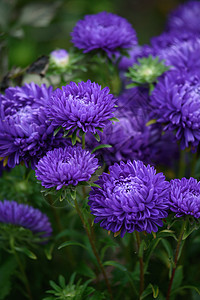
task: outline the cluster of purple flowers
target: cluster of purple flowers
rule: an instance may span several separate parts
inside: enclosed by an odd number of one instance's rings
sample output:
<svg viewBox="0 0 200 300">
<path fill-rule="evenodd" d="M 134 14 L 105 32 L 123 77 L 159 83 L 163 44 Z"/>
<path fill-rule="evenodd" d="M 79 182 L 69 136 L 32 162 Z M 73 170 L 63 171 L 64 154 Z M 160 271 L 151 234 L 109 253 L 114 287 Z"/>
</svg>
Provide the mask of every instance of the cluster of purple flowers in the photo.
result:
<svg viewBox="0 0 200 300">
<path fill-rule="evenodd" d="M 64 139 L 62 139 L 62 134 L 58 134 L 55 138 L 53 135 L 55 128 L 51 123 L 46 114 L 46 104 L 52 94 L 52 87 L 47 88 L 44 84 L 40 87 L 34 83 L 30 83 L 20 87 L 11 87 L 6 90 L 4 95 L 0 95 L 0 157 L 3 157 L 8 166 L 12 168 L 22 162 L 24 162 L 27 167 L 30 161 L 32 167 L 34 168 L 39 159 L 48 151 L 56 147 L 62 146 L 66 143 Z"/>
</svg>

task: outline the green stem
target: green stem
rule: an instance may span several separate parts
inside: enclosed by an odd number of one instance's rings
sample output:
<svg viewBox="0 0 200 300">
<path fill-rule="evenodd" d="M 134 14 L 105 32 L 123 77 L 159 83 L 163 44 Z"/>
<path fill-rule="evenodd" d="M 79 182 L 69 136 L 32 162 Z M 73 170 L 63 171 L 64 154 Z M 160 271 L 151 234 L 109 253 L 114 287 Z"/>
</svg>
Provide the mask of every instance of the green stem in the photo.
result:
<svg viewBox="0 0 200 300">
<path fill-rule="evenodd" d="M 170 295 L 173 282 L 177 266 L 179 255 L 180 248 L 182 240 L 186 225 L 187 221 L 188 220 L 185 220 L 182 225 L 179 236 L 176 249 L 175 254 L 174 262 L 174 266 L 173 268 L 171 277 L 168 288 L 166 300 L 169 300 L 170 299 Z"/>
<path fill-rule="evenodd" d="M 85 137 L 86 133 L 84 133 L 82 137 L 82 149 L 85 149 Z"/>
<path fill-rule="evenodd" d="M 141 296 L 144 290 L 144 268 L 143 255 L 140 255 L 139 253 L 141 242 L 139 232 L 135 231 L 135 234 L 137 243 L 138 253 L 140 268 L 140 296 Z"/>
<path fill-rule="evenodd" d="M 29 300 L 33 300 L 33 299 L 29 283 L 25 270 L 19 256 L 16 251 L 15 248 L 14 243 L 14 239 L 15 238 L 11 237 L 10 242 L 11 250 L 14 255 L 19 267 L 21 273 L 22 279 L 23 282 L 27 292 L 27 297 Z"/>
<path fill-rule="evenodd" d="M 114 300 L 113 299 L 112 292 L 111 288 L 107 275 L 105 271 L 102 263 L 98 253 L 94 242 L 91 234 L 89 230 L 88 229 L 87 225 L 85 221 L 81 211 L 77 202 L 77 199 L 74 199 L 75 207 L 78 214 L 85 230 L 92 248 L 94 254 L 96 258 L 102 273 L 105 280 L 110 297 L 110 299 Z"/>
</svg>

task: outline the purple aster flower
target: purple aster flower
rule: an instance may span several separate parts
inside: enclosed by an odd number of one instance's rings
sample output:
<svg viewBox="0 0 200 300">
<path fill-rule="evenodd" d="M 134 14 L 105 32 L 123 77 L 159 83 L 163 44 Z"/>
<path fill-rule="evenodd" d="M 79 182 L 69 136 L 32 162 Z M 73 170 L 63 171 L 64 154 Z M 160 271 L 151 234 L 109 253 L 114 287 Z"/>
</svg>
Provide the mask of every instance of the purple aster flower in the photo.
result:
<svg viewBox="0 0 200 300">
<path fill-rule="evenodd" d="M 176 31 L 180 32 L 183 30 L 185 30 L 196 33 L 196 34 L 200 34 L 200 21 L 199 23 L 200 17 L 200 2 L 198 1 L 190 1 L 186 3 L 181 5 L 176 9 L 169 15 L 168 20 L 167 26 L 170 31 Z"/>
<path fill-rule="evenodd" d="M 101 90 L 101 86 L 88 80 L 87 82 L 81 82 L 77 84 L 73 82 L 66 86 L 64 86 L 60 89 L 55 90 L 49 102 L 48 115 L 52 121 L 52 125 L 57 127 L 61 126 L 67 130 L 76 129 L 80 129 L 84 132 L 88 132 L 96 133 L 96 129 L 98 129 L 98 127 L 102 128 L 110 122 L 112 122 L 108 120 L 113 117 L 113 111 L 115 111 L 115 99 L 113 95 L 109 93 L 109 88 L 107 87 Z"/>
<path fill-rule="evenodd" d="M 40 87 L 34 83 L 26 84 L 22 87 L 11 87 L 6 90 L 4 95 L 0 95 L 0 157 L 4 157 L 8 164 L 11 168 L 23 161 L 27 167 L 30 161 L 33 169 L 41 156 L 42 157 L 47 151 L 66 143 L 60 132 L 55 138 L 53 135 L 55 129 L 47 117 L 45 106 L 52 93 L 52 87 L 47 88 L 44 84 Z"/>
<path fill-rule="evenodd" d="M 121 232 L 121 237 L 123 237 L 126 232 L 132 233 L 135 229 L 140 232 L 145 231 L 148 233 L 155 232 L 158 230 L 157 226 L 163 226 L 162 219 L 168 216 L 169 198 L 169 182 L 165 181 L 165 176 L 161 173 L 156 174 L 156 170 L 152 167 L 150 165 L 146 166 L 140 161 L 128 161 L 127 163 L 121 162 L 119 165 L 115 164 L 109 168 L 110 174 L 104 173 L 100 176 L 98 181 L 96 182 L 100 187 L 92 187 L 92 191 L 90 192 L 88 205 L 90 205 L 91 213 L 96 216 L 94 223 L 101 222 L 100 226 L 107 230 L 111 231 L 115 233 Z"/>
<path fill-rule="evenodd" d="M 157 52 L 157 54 L 160 58 L 165 60 L 166 65 L 170 65 L 174 67 L 173 68 L 178 70 L 182 72 L 189 72 L 196 75 L 200 76 L 200 55 L 199 57 L 200 49 L 200 38 L 192 38 L 194 39 L 190 39 L 187 41 L 183 41 L 179 43 L 175 44 L 173 44 L 169 47 L 163 49 L 159 49 L 161 50 Z"/>
<path fill-rule="evenodd" d="M 176 139 L 181 141 L 181 149 L 191 146 L 195 148 L 198 146 L 200 139 L 200 80 L 196 77 L 187 77 L 187 73 L 186 75 L 175 72 L 168 72 L 158 83 L 155 88 L 151 96 L 151 103 L 154 108 L 154 115 L 156 119 L 157 117 L 157 122 L 165 124 L 164 131 L 176 131 Z"/>
<path fill-rule="evenodd" d="M 171 180 L 170 185 L 171 183 L 170 202 L 170 210 L 176 213 L 176 217 L 182 217 L 186 215 L 190 215 L 196 218 L 200 218 L 200 182 L 199 182 L 195 179 L 191 177 L 192 178 L 186 179 L 187 178 L 177 179 Z"/>
<path fill-rule="evenodd" d="M 59 50 L 55 50 L 50 53 L 50 62 L 54 65 L 59 68 L 64 68 L 68 65 L 69 61 L 69 56 L 68 52 L 64 49 L 57 49 Z"/>
<path fill-rule="evenodd" d="M 130 23 L 125 19 L 121 17 L 111 13 L 101 12 L 93 15 L 86 15 L 83 20 L 79 20 L 73 30 L 71 34 L 72 38 L 72 42 L 76 48 L 83 49 L 83 53 L 89 52 L 95 49 L 100 49 L 108 53 L 115 53 L 121 48 L 129 48 L 137 44 L 137 40 L 135 31 Z"/>
<path fill-rule="evenodd" d="M 71 185 L 76 186 L 80 182 L 84 181 L 88 181 L 93 173 L 95 172 L 98 167 L 98 160 L 88 151 L 84 150 L 80 147 L 70 147 L 65 148 L 59 148 L 48 152 L 38 163 L 36 171 L 35 170 L 37 179 L 41 181 L 42 186 L 46 188 L 56 187 L 57 191 L 58 190 L 65 186 Z"/>
<path fill-rule="evenodd" d="M 52 232 L 52 228 L 50 223 L 48 217 L 39 210 L 34 208 L 31 206 L 24 204 L 20 204 L 14 201 L 13 201 L 3 200 L 5 201 L 0 201 L 0 223 L 4 223 L 11 224 L 18 226 L 21 226 L 30 230 L 34 233 L 34 234 L 39 233 L 42 238 L 50 236 Z"/>
</svg>

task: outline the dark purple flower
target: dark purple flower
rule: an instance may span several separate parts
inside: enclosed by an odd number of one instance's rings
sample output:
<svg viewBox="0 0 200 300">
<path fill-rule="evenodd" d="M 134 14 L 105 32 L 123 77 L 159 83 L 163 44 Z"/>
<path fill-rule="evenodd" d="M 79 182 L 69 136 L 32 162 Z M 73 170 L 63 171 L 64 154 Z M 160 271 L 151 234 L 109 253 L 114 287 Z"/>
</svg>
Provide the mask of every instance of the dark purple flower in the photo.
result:
<svg viewBox="0 0 200 300">
<path fill-rule="evenodd" d="M 30 230 L 35 234 L 37 233 L 41 233 L 42 238 L 50 236 L 52 232 L 52 228 L 50 223 L 48 217 L 39 210 L 34 208 L 31 206 L 24 204 L 20 204 L 14 201 L 13 201 L 3 200 L 5 201 L 0 201 L 0 223 L 4 223 L 11 224 L 18 226 L 21 226 Z"/>
<path fill-rule="evenodd" d="M 39 160 L 36 171 L 35 170 L 37 179 L 41 181 L 42 186 L 46 188 L 56 187 L 57 191 L 58 190 L 65 186 L 71 185 L 76 186 L 80 182 L 84 181 L 88 181 L 93 173 L 95 172 L 98 167 L 98 160 L 88 151 L 84 150 L 80 147 L 70 147 L 65 148 L 59 148 L 48 152 L 44 157 Z"/>
<path fill-rule="evenodd" d="M 170 31 L 176 31 L 180 32 L 183 30 L 185 30 L 196 33 L 196 34 L 200 34 L 200 21 L 199 23 L 200 17 L 200 2 L 198 1 L 189 1 L 189 2 L 182 4 L 169 15 L 168 20 L 167 26 Z"/>
<path fill-rule="evenodd" d="M 113 117 L 113 111 L 115 111 L 115 99 L 113 95 L 109 93 L 109 89 L 108 87 L 101 89 L 101 86 L 88 80 L 87 82 L 81 82 L 77 84 L 71 81 L 67 86 L 63 86 L 61 91 L 61 89 L 55 90 L 49 102 L 49 109 L 48 116 L 52 121 L 52 125 L 57 126 L 57 127 L 61 126 L 67 130 L 76 129 L 80 129 L 85 132 L 89 132 L 96 133 L 98 127 L 102 128 L 110 122 L 112 122 L 108 120 Z"/>
<path fill-rule="evenodd" d="M 159 49 L 161 50 L 157 52 L 157 54 L 160 58 L 165 60 L 165 64 L 168 65 L 173 66 L 173 68 L 179 71 L 184 72 L 190 72 L 191 74 L 195 74 L 199 76 L 200 76 L 200 54 L 199 56 L 200 50 L 200 38 L 194 38 L 187 41 L 183 41 L 179 43 L 175 44 L 173 44 L 169 47 L 163 49 Z"/>
<path fill-rule="evenodd" d="M 137 40 L 135 31 L 130 23 L 125 19 L 121 17 L 111 13 L 102 12 L 92 15 L 86 15 L 83 20 L 79 20 L 73 30 L 71 34 L 72 38 L 72 42 L 76 48 L 83 49 L 83 53 L 89 52 L 95 49 L 100 49 L 105 51 L 108 53 L 115 53 L 121 48 L 129 48 L 137 44 Z"/>
<path fill-rule="evenodd" d="M 172 140 L 172 134 L 168 134 L 162 135 L 162 126 L 158 124 L 147 125 L 151 118 L 150 116 L 151 108 L 149 104 L 150 100 L 148 94 L 144 89 L 133 88 L 125 91 L 118 98 L 118 107 L 115 113 L 115 117 L 120 121 L 113 124 L 108 124 L 104 129 L 103 133 L 100 132 L 101 144 L 108 144 L 112 146 L 111 148 L 103 148 L 98 151 L 99 156 L 103 158 L 107 165 L 111 165 L 116 162 L 138 159 L 146 163 L 152 163 L 150 164 L 160 163 L 165 165 L 169 165 L 169 163 L 173 163 L 173 159 L 177 158 L 177 146 L 176 142 Z M 87 146 L 92 149 L 99 145 L 90 134 L 86 139 Z"/>
<path fill-rule="evenodd" d="M 104 173 L 100 176 L 98 181 L 96 182 L 100 187 L 92 187 L 92 191 L 90 193 L 88 205 L 90 205 L 91 213 L 96 216 L 94 223 L 101 222 L 100 226 L 107 230 L 117 233 L 120 231 L 122 238 L 126 232 L 132 233 L 134 230 L 141 231 L 145 231 L 149 233 L 158 231 L 157 226 L 163 226 L 162 219 L 168 216 L 169 198 L 169 182 L 165 181 L 165 176 L 161 173 L 156 174 L 156 170 L 152 167 L 150 165 L 146 166 L 140 161 L 129 161 L 125 165 L 124 161 L 119 164 L 115 164 L 109 168 L 110 174 Z"/>
<path fill-rule="evenodd" d="M 175 131 L 177 140 L 180 140 L 182 149 L 189 147 L 190 145 L 195 148 L 198 146 L 200 139 L 200 82 L 198 78 L 185 76 L 182 74 L 175 72 L 168 72 L 158 83 L 155 88 L 151 96 L 151 103 L 154 108 L 155 118 L 157 118 L 157 122 L 165 124 L 164 131 Z"/>
<path fill-rule="evenodd" d="M 170 185 L 171 183 L 170 202 L 170 210 L 176 213 L 176 217 L 181 217 L 186 215 L 190 215 L 196 218 L 200 218 L 200 182 L 199 182 L 195 179 L 191 177 L 192 178 L 186 179 L 187 178 L 177 179 L 171 180 Z"/>
<path fill-rule="evenodd" d="M 6 90 L 4 95 L 0 95 L 0 157 L 4 157 L 8 164 L 11 168 L 23 161 L 27 167 L 30 161 L 33 168 L 34 168 L 39 159 L 48 151 L 65 143 L 65 142 L 60 133 L 55 138 L 53 135 L 55 129 L 47 117 L 45 106 L 52 93 L 52 87 L 47 88 L 44 84 L 40 87 L 34 83 L 26 84 L 22 87 L 11 87 Z"/>
<path fill-rule="evenodd" d="M 55 66 L 59 68 L 64 68 L 68 65 L 69 61 L 69 56 L 68 52 L 64 49 L 57 49 L 59 50 L 55 50 L 50 53 L 50 63 L 51 63 Z"/>
</svg>

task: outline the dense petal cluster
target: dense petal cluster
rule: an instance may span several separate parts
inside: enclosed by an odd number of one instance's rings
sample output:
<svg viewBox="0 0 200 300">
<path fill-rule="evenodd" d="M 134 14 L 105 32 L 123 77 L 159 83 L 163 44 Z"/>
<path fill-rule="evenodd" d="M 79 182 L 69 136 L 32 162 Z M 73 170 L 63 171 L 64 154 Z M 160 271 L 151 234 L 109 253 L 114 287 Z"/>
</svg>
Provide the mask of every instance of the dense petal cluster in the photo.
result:
<svg viewBox="0 0 200 300">
<path fill-rule="evenodd" d="M 192 178 L 186 179 L 187 178 L 177 179 L 171 180 L 170 185 L 171 183 L 170 202 L 170 210 L 176 213 L 176 217 L 181 217 L 186 215 L 190 215 L 196 218 L 200 218 L 200 182 L 199 182 L 195 179 L 191 177 Z"/>
<path fill-rule="evenodd" d="M 127 232 L 131 233 L 135 230 L 139 231 L 145 231 L 149 233 L 158 231 L 157 226 L 163 226 L 162 219 L 168 216 L 169 198 L 169 182 L 165 181 L 165 176 L 161 173 L 156 174 L 156 170 L 152 167 L 150 165 L 146 166 L 140 161 L 129 161 L 125 165 L 124 161 L 119 164 L 115 164 L 109 168 L 110 174 L 104 173 L 100 176 L 98 181 L 96 182 L 100 187 L 92 187 L 92 191 L 90 193 L 88 205 L 90 205 L 91 213 L 96 216 L 94 223 L 101 222 L 100 226 L 115 233 L 120 231 L 122 237 Z"/>
<path fill-rule="evenodd" d="M 37 233 L 37 234 L 41 233 L 41 237 L 48 237 L 50 236 L 52 232 L 52 228 L 50 223 L 48 217 L 39 210 L 34 208 L 31 206 L 24 204 L 20 204 L 14 201 L 3 200 L 5 201 L 0 201 L 0 223 L 12 224 L 17 226 L 21 226 L 30 230 L 35 234 Z"/>
<path fill-rule="evenodd" d="M 83 20 L 79 20 L 73 30 L 71 34 L 72 38 L 72 42 L 76 48 L 83 49 L 83 53 L 89 52 L 96 49 L 100 49 L 109 53 L 114 53 L 121 48 L 129 48 L 132 46 L 137 44 L 137 40 L 135 31 L 127 20 L 121 17 L 111 13 L 101 12 L 93 15 L 86 15 Z"/>
<path fill-rule="evenodd" d="M 65 186 L 71 185 L 76 186 L 79 182 L 84 181 L 88 181 L 93 173 L 95 172 L 98 167 L 98 160 L 88 151 L 84 150 L 80 147 L 69 147 L 63 148 L 59 148 L 48 152 L 38 163 L 36 171 L 35 170 L 37 179 L 41 181 L 42 186 L 46 188 L 56 187 L 57 191 L 58 190 Z"/>
<path fill-rule="evenodd" d="M 6 90 L 4 95 L 0 95 L 0 157 L 4 157 L 11 168 L 23 161 L 27 166 L 30 161 L 33 168 L 34 168 L 39 159 L 49 150 L 55 147 L 60 146 L 65 143 L 60 134 L 55 137 L 53 135 L 55 129 L 47 117 L 46 112 L 46 104 L 52 93 L 52 87 L 47 88 L 44 84 L 40 87 L 33 83 L 26 84 L 22 87 L 11 87 Z"/>
<path fill-rule="evenodd" d="M 60 89 L 55 90 L 49 102 L 48 115 L 51 120 L 53 125 L 58 127 L 61 126 L 67 130 L 76 129 L 80 129 L 85 132 L 90 132 L 95 133 L 97 127 L 102 128 L 110 122 L 112 122 L 108 120 L 113 117 L 113 111 L 115 111 L 115 99 L 113 95 L 109 93 L 109 88 L 105 88 L 101 89 L 101 86 L 88 80 L 87 82 L 81 82 L 77 84 L 73 82 L 66 86 L 64 86 Z"/>
<path fill-rule="evenodd" d="M 170 31 L 178 31 L 185 30 L 193 32 L 197 34 L 200 34 L 200 21 L 199 23 L 200 17 L 200 2 L 198 1 L 190 1 L 186 3 L 182 5 L 181 5 L 176 9 L 169 15 L 168 22 L 167 26 Z"/>
<path fill-rule="evenodd" d="M 164 77 L 156 86 L 152 94 L 151 98 L 151 102 L 154 107 L 154 112 L 158 122 L 165 124 L 164 130 L 175 131 L 176 133 L 176 139 L 180 140 L 182 149 L 186 148 L 190 145 L 195 148 L 198 146 L 200 139 L 200 82 L 198 78 L 194 77 L 186 77 L 176 72 L 171 72 Z"/>
</svg>

